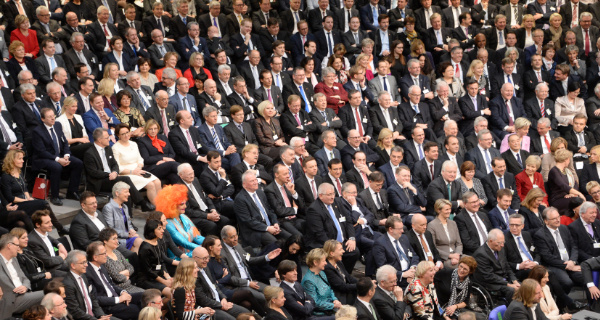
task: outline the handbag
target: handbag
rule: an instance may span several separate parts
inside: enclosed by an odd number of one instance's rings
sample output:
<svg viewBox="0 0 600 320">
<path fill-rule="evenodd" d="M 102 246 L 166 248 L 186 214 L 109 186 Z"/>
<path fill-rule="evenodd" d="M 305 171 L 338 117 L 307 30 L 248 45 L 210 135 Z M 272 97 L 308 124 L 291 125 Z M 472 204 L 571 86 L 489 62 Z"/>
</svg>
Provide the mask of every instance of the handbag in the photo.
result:
<svg viewBox="0 0 600 320">
<path fill-rule="evenodd" d="M 49 184 L 50 182 L 46 175 L 47 174 L 41 173 L 36 177 L 32 195 L 32 197 L 37 199 L 46 200 L 49 194 Z"/>
</svg>

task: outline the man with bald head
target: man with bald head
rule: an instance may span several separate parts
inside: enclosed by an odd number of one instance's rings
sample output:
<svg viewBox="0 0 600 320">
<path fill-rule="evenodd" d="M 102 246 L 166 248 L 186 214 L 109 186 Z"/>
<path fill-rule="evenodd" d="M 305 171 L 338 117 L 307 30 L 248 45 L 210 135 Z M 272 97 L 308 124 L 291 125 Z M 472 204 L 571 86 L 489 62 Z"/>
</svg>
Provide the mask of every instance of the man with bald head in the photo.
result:
<svg viewBox="0 0 600 320">
<path fill-rule="evenodd" d="M 156 120 L 160 124 L 160 129 L 159 133 L 168 136 L 171 127 L 172 127 L 176 124 L 175 121 L 176 112 L 174 107 L 169 104 L 169 97 L 166 91 L 162 90 L 158 90 L 154 95 L 153 102 L 155 104 L 146 111 L 146 117 Z"/>
<path fill-rule="evenodd" d="M 260 77 L 260 72 L 265 68 L 261 60 L 260 54 L 258 50 L 252 50 L 248 55 L 248 61 L 241 62 L 238 66 L 238 72 L 246 81 L 247 86 L 250 94 L 254 94 L 254 91 L 261 86 Z"/>
<path fill-rule="evenodd" d="M 191 254 L 199 269 L 196 283 L 196 287 L 200 289 L 201 294 L 195 298 L 199 300 L 200 305 L 213 309 L 215 318 L 230 320 L 235 320 L 239 314 L 249 312 L 247 309 L 238 305 L 228 301 L 224 293 L 219 288 L 210 270 L 207 266 L 210 257 L 208 251 L 202 247 L 196 247 Z"/>
<path fill-rule="evenodd" d="M 217 85 L 215 81 L 211 79 L 207 79 L 204 83 L 204 90 L 199 96 L 199 105 L 211 106 L 215 107 L 218 111 L 218 116 L 217 123 L 221 124 L 230 122 L 229 115 L 230 117 L 230 105 L 228 101 L 226 96 L 219 93 L 217 89 Z"/>
<path fill-rule="evenodd" d="M 507 82 L 502 85 L 500 92 L 500 94 L 490 101 L 490 107 L 491 113 L 490 120 L 491 130 L 502 140 L 507 133 L 515 133 L 515 128 L 514 123 L 517 118 L 526 116 L 520 99 L 517 99 L 514 93 L 515 88 L 512 84 Z"/>
<path fill-rule="evenodd" d="M 434 204 L 436 199 L 444 199 L 449 200 L 452 204 L 452 209 L 453 213 L 457 213 L 464 205 L 461 199 L 463 194 L 460 183 L 457 178 L 457 173 L 458 169 L 456 163 L 448 160 L 442 164 L 441 175 L 433 180 L 426 188 L 427 199 L 429 199 L 427 207 L 427 212 L 434 212 Z"/>
<path fill-rule="evenodd" d="M 435 246 L 432 234 L 427 229 L 428 219 L 423 214 L 417 213 L 412 216 L 412 222 L 411 220 L 412 229 L 407 235 L 412 247 L 416 252 L 419 258 L 419 261 L 429 261 L 435 263 L 435 270 L 437 271 L 443 267 L 443 262 L 436 247 Z"/>
</svg>

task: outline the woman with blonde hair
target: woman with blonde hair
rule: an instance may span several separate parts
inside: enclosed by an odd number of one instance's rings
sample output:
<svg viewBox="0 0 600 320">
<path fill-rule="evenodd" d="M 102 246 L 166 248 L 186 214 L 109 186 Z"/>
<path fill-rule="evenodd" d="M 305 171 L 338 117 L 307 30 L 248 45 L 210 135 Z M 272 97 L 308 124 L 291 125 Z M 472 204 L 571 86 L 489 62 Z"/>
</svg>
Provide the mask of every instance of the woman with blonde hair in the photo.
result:
<svg viewBox="0 0 600 320">
<path fill-rule="evenodd" d="M 64 99 L 61 114 L 56 120 L 57 122 L 61 123 L 63 132 L 68 143 L 71 153 L 72 154 L 79 159 L 83 159 L 85 153 L 92 144 L 90 141 L 81 115 L 77 114 L 78 106 L 77 98 L 70 96 Z"/>
<path fill-rule="evenodd" d="M 457 268 L 463 250 L 463 246 L 460 237 L 456 223 L 449 218 L 452 211 L 452 203 L 446 199 L 437 199 L 434 205 L 434 209 L 437 217 L 428 224 L 427 229 L 431 234 L 436 248 L 438 249 L 440 256 L 444 262 L 444 268 L 453 269 Z"/>
<path fill-rule="evenodd" d="M 480 95 L 485 96 L 489 100 L 491 92 L 491 84 L 487 77 L 484 76 L 484 63 L 480 60 L 477 59 L 472 61 L 466 75 L 468 79 L 473 79 L 477 82 L 479 86 L 478 91 Z"/>
<path fill-rule="evenodd" d="M 411 59 L 416 59 L 418 60 L 421 55 L 425 55 L 428 59 L 432 69 L 434 69 L 435 65 L 432 54 L 431 53 L 426 51 L 426 48 L 423 41 L 420 39 L 416 39 L 412 42 L 411 47 L 411 52 L 408 56 L 407 58 L 410 62 Z"/>
<path fill-rule="evenodd" d="M 309 252 L 306 258 L 306 262 L 309 268 L 301 283 L 304 290 L 308 294 L 315 300 L 315 308 L 313 311 L 313 315 L 319 316 L 326 315 L 333 315 L 336 309 L 339 309 L 342 305 L 335 295 L 331 287 L 324 271 L 327 261 L 326 262 L 327 254 L 322 248 L 316 248 Z"/>
<path fill-rule="evenodd" d="M 562 40 L 566 32 L 570 28 L 562 28 L 562 23 L 563 17 L 557 12 L 555 12 L 550 15 L 549 20 L 549 28 L 544 31 L 544 44 L 552 44 L 556 50 L 561 49 L 562 45 Z"/>
<path fill-rule="evenodd" d="M 365 78 L 368 82 L 369 81 L 374 78 L 374 74 L 375 68 L 373 61 L 371 59 L 372 57 L 364 53 L 360 53 L 357 57 L 355 61 L 357 66 L 358 65 L 365 69 Z"/>
<path fill-rule="evenodd" d="M 175 320 L 193 319 L 197 316 L 205 314 L 210 316 L 214 315 L 215 311 L 208 307 L 197 306 L 197 295 L 203 295 L 201 289 L 196 287 L 196 282 L 198 275 L 199 269 L 195 261 L 191 258 L 183 258 L 177 267 L 175 274 L 173 278 L 172 287 L 173 296 L 172 303 Z"/>
<path fill-rule="evenodd" d="M 34 59 L 38 57 L 40 49 L 36 31 L 31 28 L 30 20 L 27 15 L 19 14 L 15 17 L 14 24 L 17 27 L 10 33 L 10 42 L 16 41 L 20 41 L 24 44 L 25 50 L 25 56 L 29 57 Z"/>
<path fill-rule="evenodd" d="M 164 62 L 165 66 L 155 71 L 155 74 L 159 82 L 162 81 L 162 75 L 163 71 L 167 68 L 171 68 L 175 70 L 177 77 L 177 79 L 184 76 L 183 75 L 181 71 L 181 70 L 176 67 L 179 59 L 179 55 L 175 52 L 167 52 L 164 56 Z"/>
<path fill-rule="evenodd" d="M 438 314 L 441 307 L 438 301 L 437 294 L 433 283 L 435 272 L 435 264 L 430 261 L 421 261 L 416 267 L 414 280 L 410 283 L 405 292 L 405 302 L 412 307 L 413 315 L 414 316 L 420 319 L 440 319 L 451 320 L 448 316 Z"/>
<path fill-rule="evenodd" d="M 556 151 L 563 149 L 568 149 L 568 142 L 562 137 L 558 137 L 551 140 L 550 153 L 545 155 L 542 159 L 542 166 L 541 173 L 544 179 L 544 183 L 548 181 L 548 175 L 551 168 L 555 166 L 556 162 L 555 159 L 555 155 Z M 570 160 L 568 168 L 573 172 L 575 172 L 575 170 L 572 159 Z M 578 182 L 579 180 L 577 176 L 575 176 L 575 180 Z"/>
<path fill-rule="evenodd" d="M 104 104 L 103 108 L 107 108 L 114 114 L 118 108 L 118 105 L 115 92 L 115 80 L 108 78 L 103 78 L 100 82 L 98 86 L 98 92 L 101 96 Z"/>
<path fill-rule="evenodd" d="M 109 62 L 104 66 L 104 70 L 103 79 L 107 79 L 105 78 L 111 79 L 114 81 L 113 86 L 113 94 L 117 93 L 125 88 L 125 84 L 123 80 L 121 80 L 120 75 L 121 75 L 118 64 L 113 62 Z"/>
<path fill-rule="evenodd" d="M 33 58 L 26 55 L 25 46 L 21 41 L 16 40 L 11 42 L 8 48 L 10 55 L 10 59 L 6 62 L 6 66 L 7 70 L 10 74 L 10 76 L 14 79 L 15 83 L 19 83 L 18 78 L 18 74 L 23 70 L 30 70 L 34 79 L 33 85 L 38 85 L 37 79 L 39 78 L 39 74 Z"/>
<path fill-rule="evenodd" d="M 175 159 L 176 155 L 169 140 L 165 134 L 159 134 L 160 129 L 160 125 L 155 119 L 149 119 L 144 126 L 144 135 L 135 142 L 138 144 L 140 154 L 144 160 L 144 165 L 143 169 L 153 174 L 162 180 L 167 180 L 170 184 L 178 183 L 179 177 L 177 174 L 177 168 L 180 164 Z"/>
<path fill-rule="evenodd" d="M 405 137 L 401 135 L 402 139 L 394 140 L 393 137 L 393 131 L 386 127 L 381 130 L 378 136 L 377 142 L 377 146 L 375 150 L 379 155 L 379 159 L 377 162 L 376 167 L 379 167 L 389 162 L 392 149 L 396 147 L 395 141 L 405 141 Z M 402 155 L 404 155 L 404 152 L 402 148 Z"/>
<path fill-rule="evenodd" d="M 139 317 L 138 315 L 138 320 L 161 320 L 162 316 L 162 312 L 159 308 L 147 306 L 140 310 Z"/>
<path fill-rule="evenodd" d="M 204 67 L 204 55 L 200 52 L 195 52 L 191 54 L 189 61 L 189 68 L 182 75 L 187 78 L 190 84 L 194 83 L 198 76 L 200 77 L 199 79 L 203 82 L 209 79 L 213 79 L 212 75 L 210 71 Z"/>
<path fill-rule="evenodd" d="M 257 113 L 262 116 L 258 118 L 253 122 L 253 130 L 256 136 L 261 152 L 273 159 L 279 158 L 279 152 L 280 148 L 287 145 L 285 141 L 283 132 L 279 120 L 275 117 L 277 112 L 274 106 L 270 101 L 267 100 L 260 103 L 257 108 Z"/>
<path fill-rule="evenodd" d="M 537 187 L 529 190 L 524 200 L 522 200 L 520 208 L 518 212 L 524 216 L 525 220 L 524 230 L 529 231 L 530 235 L 534 233 L 540 228 L 546 226 L 543 220 L 542 213 L 546 207 L 544 204 L 544 198 L 547 205 L 547 195 L 541 188 Z"/>
<path fill-rule="evenodd" d="M 533 15 L 529 14 L 524 14 L 522 17 L 521 28 L 516 29 L 515 33 L 517 38 L 516 48 L 517 47 L 521 49 L 524 49 L 530 46 L 534 45 L 533 35 L 533 31 L 535 28 L 535 20 Z"/>
<path fill-rule="evenodd" d="M 531 140 L 528 135 L 531 124 L 530 120 L 524 117 L 519 117 L 514 121 L 515 133 L 521 140 L 521 148 L 519 149 L 529 152 L 530 150 L 530 144 Z M 509 137 L 513 134 L 507 134 L 503 139 L 501 144 L 500 151 L 502 153 L 509 150 Z"/>
<path fill-rule="evenodd" d="M 351 273 L 347 271 L 342 262 L 342 257 L 345 251 L 342 243 L 341 243 L 336 240 L 331 239 L 324 242 L 323 249 L 327 256 L 327 263 L 324 270 L 328 280 L 334 292 L 335 296 L 339 299 L 342 304 L 354 304 L 356 299 L 357 289 L 356 290 L 357 279 L 351 275 Z"/>
<path fill-rule="evenodd" d="M 271 320 L 293 320 L 293 317 L 289 313 L 284 307 L 285 300 L 284 293 L 283 289 L 281 287 L 267 286 L 263 291 L 268 308 L 265 318 Z"/>
<path fill-rule="evenodd" d="M 548 187 L 552 192 L 549 199 L 549 204 L 558 209 L 562 216 L 568 212 L 571 198 L 578 197 L 585 201 L 585 196 L 578 190 L 579 186 L 575 176 L 577 175 L 575 171 L 572 171 L 567 167 L 572 158 L 572 152 L 566 149 L 562 149 L 555 152 L 555 159 L 556 163 L 549 173 L 548 178 Z"/>
<path fill-rule="evenodd" d="M 540 157 L 535 155 L 530 155 L 525 161 L 525 169 L 521 172 L 515 176 L 517 192 L 522 202 L 526 197 L 530 190 L 534 188 L 539 188 L 545 193 L 544 183 L 542 174 L 536 171 L 540 168 L 542 161 Z M 548 200 L 546 197 L 543 202 L 548 206 Z"/>
</svg>

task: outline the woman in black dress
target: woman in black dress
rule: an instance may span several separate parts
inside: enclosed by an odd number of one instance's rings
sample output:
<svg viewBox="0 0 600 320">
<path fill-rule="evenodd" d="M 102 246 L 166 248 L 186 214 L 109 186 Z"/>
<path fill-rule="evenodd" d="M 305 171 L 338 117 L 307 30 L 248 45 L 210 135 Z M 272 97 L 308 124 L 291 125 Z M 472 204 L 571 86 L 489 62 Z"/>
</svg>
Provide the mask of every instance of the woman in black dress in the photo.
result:
<svg viewBox="0 0 600 320">
<path fill-rule="evenodd" d="M 267 286 L 264 290 L 265 300 L 266 298 L 268 308 L 267 315 L 262 319 L 269 320 L 293 320 L 293 317 L 289 313 L 284 307 L 285 300 L 283 288 L 279 287 Z"/>
<path fill-rule="evenodd" d="M 138 253 L 140 266 L 138 277 L 137 285 L 144 289 L 150 289 L 152 288 L 160 290 L 162 294 L 170 299 L 172 296 L 171 284 L 172 286 L 172 279 L 166 268 L 167 263 L 166 254 L 158 241 L 163 238 L 164 230 L 162 223 L 156 220 L 147 220 L 144 229 L 144 238 L 146 239 L 141 245 Z"/>
<path fill-rule="evenodd" d="M 77 114 L 78 106 L 77 99 L 72 96 L 65 98 L 61 111 L 61 115 L 55 120 L 61 123 L 64 135 L 67 140 L 72 155 L 73 155 L 79 159 L 83 159 L 86 151 L 92 144 L 90 141 L 82 119 L 81 115 Z"/>
<path fill-rule="evenodd" d="M 585 196 L 578 190 L 579 188 L 578 184 L 575 178 L 576 174 L 568 168 L 570 160 L 572 159 L 572 152 L 566 149 L 560 149 L 555 152 L 555 159 L 556 163 L 554 167 L 550 169 L 548 176 L 548 190 L 552 190 L 549 200 L 550 205 L 558 209 L 559 213 L 562 215 L 566 214 L 569 209 L 569 203 L 571 202 L 571 198 L 578 197 L 582 198 L 585 202 Z"/>
<path fill-rule="evenodd" d="M 147 220 L 156 220 L 160 222 L 163 227 L 165 231 L 163 235 L 162 239 L 158 239 L 158 243 L 162 251 L 167 253 L 164 258 L 167 263 L 167 269 L 169 274 L 174 274 L 177 267 L 179 263 L 179 259 L 172 259 L 175 257 L 183 258 L 188 256 L 182 251 L 179 248 L 174 242 L 171 237 L 170 233 L 166 230 L 167 222 L 166 216 L 161 212 L 155 211 L 150 213 Z"/>
<path fill-rule="evenodd" d="M 144 127 L 145 136 L 138 139 L 137 142 L 140 154 L 144 161 L 144 165 L 143 170 L 150 172 L 162 180 L 167 180 L 170 184 L 174 184 L 178 182 L 179 178 L 177 174 L 177 168 L 180 164 L 174 160 L 175 156 L 175 153 L 167 137 L 162 134 L 158 134 L 160 127 L 159 123 L 153 119 L 149 119 Z"/>
<path fill-rule="evenodd" d="M 51 208 L 46 200 L 35 199 L 29 194 L 27 185 L 22 174 L 22 170 L 24 163 L 24 158 L 25 152 L 21 150 L 10 150 L 6 155 L 3 162 L 2 169 L 3 173 L 1 179 L 1 193 L 7 204 L 12 204 L 17 206 L 13 210 L 23 210 L 30 218 L 36 210 L 48 210 L 53 224 L 61 236 L 68 232 L 55 216 Z"/>
<path fill-rule="evenodd" d="M 9 233 L 17 238 L 19 247 L 17 256 L 17 260 L 21 269 L 22 269 L 31 283 L 31 289 L 35 291 L 44 289 L 45 285 L 52 280 L 52 274 L 46 270 L 42 261 L 27 247 L 28 243 L 28 234 L 26 230 L 21 228 L 13 228 Z"/>
<path fill-rule="evenodd" d="M 18 73 L 23 70 L 27 70 L 31 71 L 32 75 L 35 80 L 34 84 L 37 85 L 37 79 L 39 78 L 39 74 L 35 65 L 34 58 L 25 55 L 25 45 L 20 41 L 16 40 L 11 42 L 8 50 L 11 57 L 6 63 L 7 70 L 16 83 L 18 83 Z"/>
</svg>

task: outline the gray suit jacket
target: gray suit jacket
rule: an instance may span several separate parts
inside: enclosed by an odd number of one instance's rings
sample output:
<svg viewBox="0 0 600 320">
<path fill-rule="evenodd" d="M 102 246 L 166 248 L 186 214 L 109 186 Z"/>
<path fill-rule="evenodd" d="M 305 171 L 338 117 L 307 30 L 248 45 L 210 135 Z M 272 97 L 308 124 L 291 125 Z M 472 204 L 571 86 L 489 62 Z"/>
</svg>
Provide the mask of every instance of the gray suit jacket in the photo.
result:
<svg viewBox="0 0 600 320">
<path fill-rule="evenodd" d="M 131 105 L 139 110 L 144 118 L 147 120 L 149 118 L 146 114 L 146 110 L 140 97 L 136 91 L 132 87 L 128 85 L 125 89 L 131 93 L 132 97 Z M 145 94 L 147 98 L 148 105 L 148 109 L 156 106 L 156 101 L 151 89 L 147 86 L 143 85 L 139 89 L 141 94 Z M 162 127 L 162 124 L 159 120 L 159 122 Z"/>
<path fill-rule="evenodd" d="M 228 246 L 223 242 L 223 248 L 221 254 L 221 256 L 225 263 L 228 265 L 231 276 L 231 280 L 230 282 L 232 287 L 245 287 L 248 285 L 248 281 L 246 279 L 242 279 L 238 265 L 236 262 L 236 260 L 231 253 Z M 244 250 L 240 244 L 239 244 L 233 248 L 238 252 L 240 257 L 242 261 L 246 266 L 249 273 L 249 265 L 258 264 L 262 264 L 266 263 L 266 256 L 260 256 L 252 257 Z"/>
<path fill-rule="evenodd" d="M 287 106 L 287 103 L 284 102 L 281 90 L 276 85 L 272 85 L 270 89 L 271 89 L 271 97 L 274 105 L 279 114 L 283 113 Z M 263 101 L 268 100 L 267 90 L 262 86 L 255 90 L 254 95 L 254 99 L 259 101 Z"/>
<path fill-rule="evenodd" d="M 5 295 L 0 300 L 0 318 L 4 319 L 10 317 L 13 311 L 13 305 L 18 296 L 13 291 L 15 287 L 10 277 L 6 264 L 4 263 L 4 259 L 0 258 L 0 287 Z M 16 257 L 10 261 L 17 272 L 20 281 L 29 289 L 31 289 L 31 284 L 29 280 L 25 275 L 21 269 L 17 260 Z"/>
<path fill-rule="evenodd" d="M 446 266 L 446 263 L 450 264 L 448 257 L 450 253 L 457 253 L 462 254 L 462 244 L 459 232 L 456 223 L 452 220 L 447 220 L 447 226 L 450 237 L 449 239 L 444 228 L 440 220 L 436 218 L 428 224 L 427 230 L 431 232 L 434 242 L 434 244 Z"/>
<path fill-rule="evenodd" d="M 387 76 L 387 81 L 389 86 L 387 91 L 391 94 L 393 100 L 400 102 L 402 102 L 401 96 L 398 90 L 398 86 L 395 77 L 390 75 L 391 76 Z M 368 86 L 371 91 L 376 98 L 379 92 L 384 90 L 379 74 L 372 79 L 368 82 Z"/>
<path fill-rule="evenodd" d="M 121 245 L 125 245 L 128 237 L 129 239 L 129 230 L 134 229 L 131 216 L 128 211 L 128 207 L 126 205 L 122 205 L 124 212 L 127 217 L 127 226 L 125 226 L 125 222 L 123 218 L 123 214 L 117 203 L 111 198 L 109 202 L 104 206 L 102 210 L 102 214 L 108 226 L 116 230 Z"/>
</svg>

